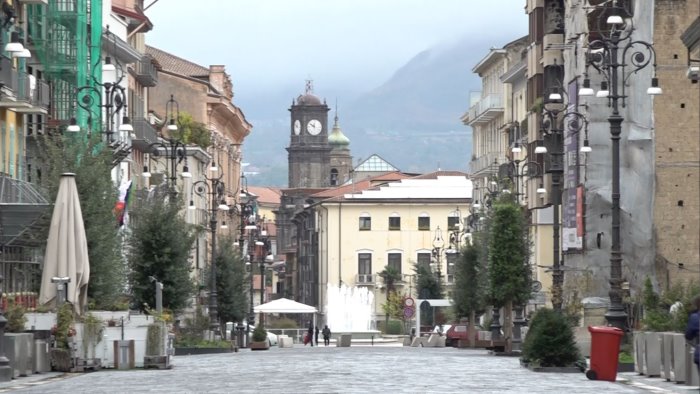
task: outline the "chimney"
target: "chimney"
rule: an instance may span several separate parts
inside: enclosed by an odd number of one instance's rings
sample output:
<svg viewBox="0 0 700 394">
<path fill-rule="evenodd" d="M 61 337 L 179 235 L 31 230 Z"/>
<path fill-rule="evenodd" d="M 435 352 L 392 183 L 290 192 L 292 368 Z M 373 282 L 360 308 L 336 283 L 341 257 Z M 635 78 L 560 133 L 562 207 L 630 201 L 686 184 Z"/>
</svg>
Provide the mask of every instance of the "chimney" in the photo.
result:
<svg viewBox="0 0 700 394">
<path fill-rule="evenodd" d="M 232 83 L 231 84 L 230 76 L 226 74 L 224 65 L 210 65 L 210 71 L 209 80 L 213 87 L 217 90 L 224 96 L 230 100 L 233 96 Z"/>
</svg>

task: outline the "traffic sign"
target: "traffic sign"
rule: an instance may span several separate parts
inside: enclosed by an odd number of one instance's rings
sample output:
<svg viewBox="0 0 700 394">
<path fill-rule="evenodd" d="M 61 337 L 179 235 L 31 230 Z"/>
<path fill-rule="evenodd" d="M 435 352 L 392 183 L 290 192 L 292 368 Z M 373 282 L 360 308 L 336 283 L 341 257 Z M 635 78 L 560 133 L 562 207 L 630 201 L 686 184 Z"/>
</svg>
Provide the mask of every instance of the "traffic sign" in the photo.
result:
<svg viewBox="0 0 700 394">
<path fill-rule="evenodd" d="M 542 283 L 538 281 L 533 281 L 532 284 L 532 292 L 535 293 L 539 292 L 540 291 L 542 287 Z"/>
<path fill-rule="evenodd" d="M 415 305 L 415 300 L 411 297 L 406 297 L 404 300 L 404 306 L 406 307 L 413 308 Z"/>
<path fill-rule="evenodd" d="M 414 316 L 415 310 L 413 307 L 405 307 L 404 310 L 404 317 L 408 319 L 412 318 Z"/>
</svg>

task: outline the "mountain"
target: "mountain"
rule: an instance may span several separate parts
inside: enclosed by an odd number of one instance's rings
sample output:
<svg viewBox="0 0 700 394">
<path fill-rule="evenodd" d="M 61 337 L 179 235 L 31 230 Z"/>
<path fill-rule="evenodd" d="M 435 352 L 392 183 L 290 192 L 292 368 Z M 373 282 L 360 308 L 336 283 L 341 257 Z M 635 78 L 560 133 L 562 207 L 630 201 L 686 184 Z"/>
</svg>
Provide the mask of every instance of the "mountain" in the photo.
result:
<svg viewBox="0 0 700 394">
<path fill-rule="evenodd" d="M 470 91 L 480 90 L 480 78 L 471 72 L 472 67 L 489 51 L 484 43 L 475 43 L 473 39 L 466 38 L 454 43 L 439 45 L 419 53 L 398 70 L 382 85 L 353 99 L 341 108 L 340 123 L 344 133 L 351 141 L 350 147 L 355 163 L 376 153 L 405 172 L 429 172 L 438 168 L 467 171 L 471 153 L 471 129 L 461 123 L 460 116 L 468 110 Z M 293 90 L 286 88 L 284 94 L 259 97 L 259 103 L 248 103 L 254 107 L 258 104 L 267 108 L 265 116 L 256 116 L 249 119 L 254 126 L 253 133 L 244 142 L 244 161 L 252 163 L 245 170 L 258 174 L 249 176 L 249 184 L 287 186 L 287 155 L 284 149 L 288 144 L 289 108 L 292 98 L 299 94 L 299 89 Z M 328 89 L 317 87 L 318 94 L 321 98 Z M 243 109 L 248 113 L 250 106 Z"/>
</svg>

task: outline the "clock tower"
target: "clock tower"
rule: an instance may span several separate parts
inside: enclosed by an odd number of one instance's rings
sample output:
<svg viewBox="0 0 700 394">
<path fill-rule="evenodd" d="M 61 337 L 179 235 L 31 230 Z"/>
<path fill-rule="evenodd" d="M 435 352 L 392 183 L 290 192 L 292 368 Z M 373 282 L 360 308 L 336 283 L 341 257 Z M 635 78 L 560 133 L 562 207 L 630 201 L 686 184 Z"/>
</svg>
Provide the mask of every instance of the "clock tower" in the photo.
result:
<svg viewBox="0 0 700 394">
<path fill-rule="evenodd" d="M 317 97 L 313 93 L 312 81 L 308 80 L 306 84 L 305 92 L 294 100 L 289 110 L 291 114 L 290 121 L 290 144 L 287 148 L 288 154 L 288 188 L 321 188 L 330 186 L 330 152 L 332 148 L 328 141 L 328 117 L 329 107 Z"/>
</svg>

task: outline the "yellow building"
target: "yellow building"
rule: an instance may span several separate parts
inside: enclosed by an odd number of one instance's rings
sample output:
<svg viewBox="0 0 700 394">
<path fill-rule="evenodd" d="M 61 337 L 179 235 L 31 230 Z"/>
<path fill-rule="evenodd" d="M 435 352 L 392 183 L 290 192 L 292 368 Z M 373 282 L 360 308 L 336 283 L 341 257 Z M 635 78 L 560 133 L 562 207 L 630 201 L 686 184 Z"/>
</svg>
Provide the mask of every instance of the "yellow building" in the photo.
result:
<svg viewBox="0 0 700 394">
<path fill-rule="evenodd" d="M 383 320 L 384 314 L 381 305 L 386 302 L 386 293 L 383 289 L 383 281 L 378 275 L 386 266 L 395 267 L 402 275 L 403 281 L 397 285 L 399 291 L 416 297 L 413 268 L 415 264 L 430 264 L 438 233 L 443 240 L 437 258 L 433 258 L 432 270 L 440 275 L 449 295 L 454 278 L 450 255 L 450 231 L 457 229 L 468 215 L 471 202 L 472 185 L 467 175 L 459 172 L 442 171 L 411 178 L 407 178 L 370 188 L 352 184 L 336 189 L 337 196 L 321 201 L 313 210 L 314 220 L 316 224 L 318 251 L 317 267 L 311 267 L 311 276 L 300 275 L 302 290 L 304 279 L 314 285 L 311 291 L 317 294 L 319 312 L 323 315 L 327 314 L 327 286 L 369 287 L 374 293 L 375 320 Z"/>
</svg>

